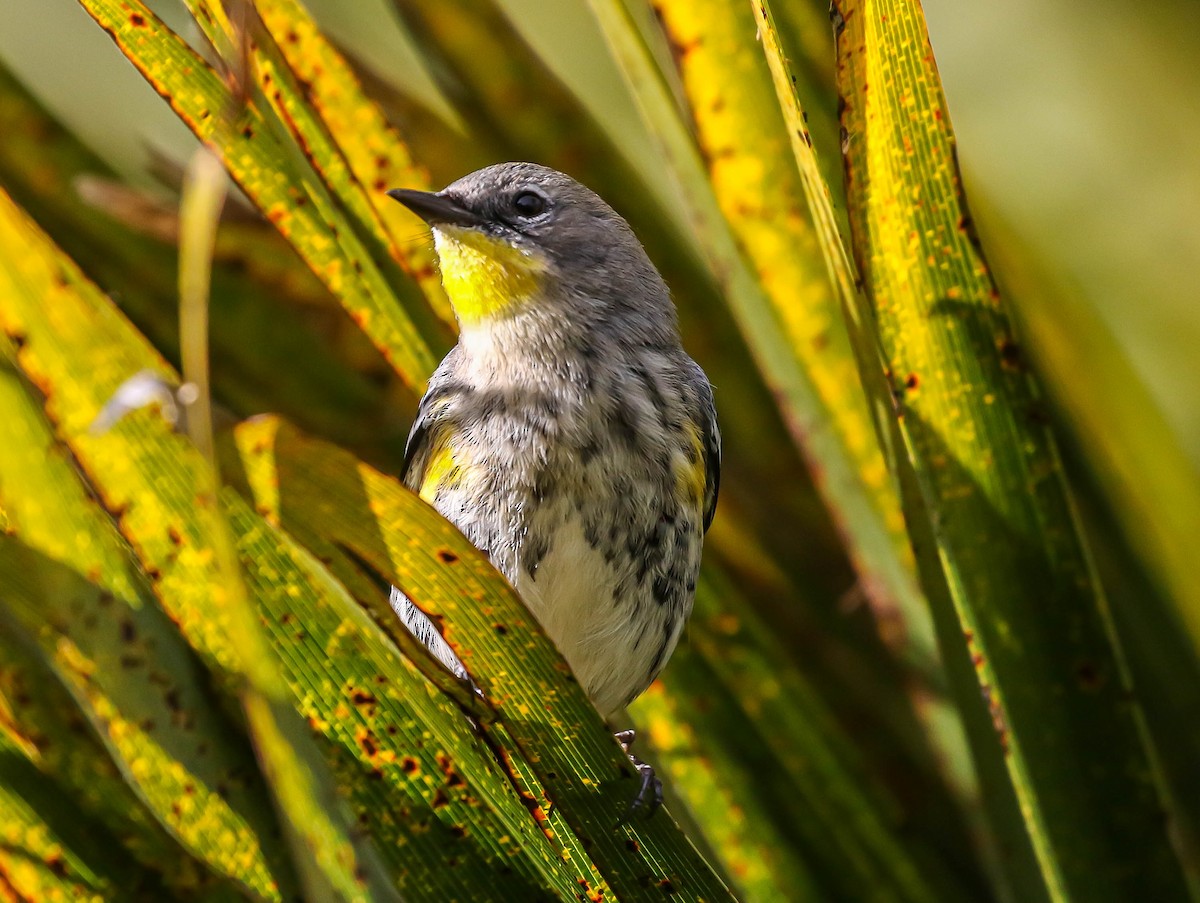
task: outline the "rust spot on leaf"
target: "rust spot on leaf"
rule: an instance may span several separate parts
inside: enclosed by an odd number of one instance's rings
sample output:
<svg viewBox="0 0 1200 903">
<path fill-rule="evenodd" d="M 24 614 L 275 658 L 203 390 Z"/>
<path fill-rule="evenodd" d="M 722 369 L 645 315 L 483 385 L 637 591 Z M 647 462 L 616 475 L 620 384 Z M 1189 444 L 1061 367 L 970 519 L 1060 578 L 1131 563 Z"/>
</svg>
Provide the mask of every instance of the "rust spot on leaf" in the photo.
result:
<svg viewBox="0 0 1200 903">
<path fill-rule="evenodd" d="M 369 692 L 364 690 L 358 689 L 351 692 L 351 698 L 354 704 L 359 706 L 368 705 L 373 705 L 377 704 L 377 698 Z"/>
<path fill-rule="evenodd" d="M 356 730 L 355 737 L 356 741 L 363 752 L 369 759 L 375 757 L 378 753 L 378 744 L 374 735 L 368 728 L 361 727 Z"/>
</svg>

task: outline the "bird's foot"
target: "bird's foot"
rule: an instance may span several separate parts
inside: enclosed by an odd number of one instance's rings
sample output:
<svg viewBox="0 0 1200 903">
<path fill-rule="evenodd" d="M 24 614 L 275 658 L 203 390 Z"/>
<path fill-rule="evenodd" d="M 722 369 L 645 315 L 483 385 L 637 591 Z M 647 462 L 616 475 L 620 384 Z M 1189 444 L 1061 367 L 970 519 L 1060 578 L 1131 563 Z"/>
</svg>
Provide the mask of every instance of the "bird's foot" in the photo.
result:
<svg viewBox="0 0 1200 903">
<path fill-rule="evenodd" d="M 617 827 L 628 822 L 631 818 L 645 807 L 646 816 L 650 817 L 663 805 L 663 786 L 653 767 L 642 760 L 630 751 L 636 735 L 633 729 L 618 731 L 614 735 L 640 776 L 641 781 L 637 792 L 631 801 L 626 811 L 618 821 Z"/>
</svg>

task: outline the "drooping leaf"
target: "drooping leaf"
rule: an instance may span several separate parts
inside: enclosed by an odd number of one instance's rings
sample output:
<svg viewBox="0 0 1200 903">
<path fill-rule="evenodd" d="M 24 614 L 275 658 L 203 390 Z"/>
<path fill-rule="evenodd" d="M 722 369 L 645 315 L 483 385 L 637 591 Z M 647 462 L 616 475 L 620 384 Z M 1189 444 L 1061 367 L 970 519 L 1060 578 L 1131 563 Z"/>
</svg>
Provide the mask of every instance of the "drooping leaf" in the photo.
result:
<svg viewBox="0 0 1200 903">
<path fill-rule="evenodd" d="M 13 370 L 0 369 L 0 443 L 10 451 L 0 459 L 0 502 L 7 519 L 6 537 L 0 546 L 5 608 L 35 642 L 145 804 L 187 850 L 218 873 L 242 882 L 267 898 L 282 876 L 285 888 L 289 869 L 266 793 L 255 781 L 253 754 L 242 733 L 202 690 L 204 676 L 186 645 L 155 602 L 147 581 L 134 566 L 106 515 L 93 502 Z"/>
<path fill-rule="evenodd" d="M 213 146 L 242 190 L 293 245 L 312 270 L 339 300 L 408 384 L 420 388 L 436 363 L 435 350 L 447 344 L 449 333 L 424 302 L 423 297 L 408 280 L 386 278 L 386 262 L 374 260 L 355 227 L 304 161 L 297 160 L 273 129 L 270 121 L 253 104 L 245 105 L 231 125 L 225 116 L 236 109 L 235 99 L 220 77 L 138 0 L 80 0 L 84 6 L 201 140 Z"/>
<path fill-rule="evenodd" d="M 843 528 L 861 544 L 878 542 L 880 530 L 890 536 L 892 548 L 868 546 L 858 552 L 866 584 L 880 584 L 868 590 L 888 640 L 931 672 L 937 669 L 935 643 L 926 604 L 917 587 L 898 497 L 889 479 L 841 311 L 841 302 L 831 281 L 819 237 L 807 217 L 804 186 L 791 159 L 786 128 L 761 51 L 743 38 L 755 25 L 750 7 L 739 0 L 656 0 L 655 8 L 674 47 L 710 189 L 745 261 L 782 329 L 793 358 L 812 383 L 811 418 L 829 437 L 814 443 L 813 455 L 843 457 L 831 471 L 837 474 L 845 465 L 860 484 L 849 492 L 830 487 L 833 499 L 843 501 L 858 491 L 869 501 L 861 517 L 876 522 Z M 811 145 L 806 122 L 799 137 Z M 765 318 L 766 309 L 744 313 Z"/>
<path fill-rule="evenodd" d="M 993 281 L 964 201 L 946 106 L 919 5 L 876 0 L 836 3 L 840 84 L 854 243 L 896 400 L 897 421 L 920 510 L 909 512 L 927 521 L 912 528 L 936 543 L 938 572 L 924 575 L 930 583 L 945 582 L 952 605 L 936 615 L 959 626 L 942 634 L 945 642 L 958 633 L 975 658 L 977 684 L 959 689 L 963 701 L 983 690 L 1005 758 L 1050 895 L 1057 899 L 1185 898 L 1185 883 L 1161 819 L 1162 789 L 1103 597 L 1078 529 L 1052 435 L 1037 414 L 1038 392 L 1023 362 L 1016 356 L 1010 314 Z"/>
<path fill-rule="evenodd" d="M 6 196 L 0 193 L 0 237 L 9 253 L 0 259 L 0 326 L 19 346 L 17 361 L 25 375 L 46 397 L 46 412 L 106 508 L 118 514 L 118 526 L 132 548 L 159 601 L 224 689 L 237 695 L 268 774 L 277 778 L 274 799 L 283 811 L 319 876 L 345 900 L 361 900 L 368 891 L 386 897 L 390 883 L 380 875 L 371 847 L 348 829 L 307 729 L 292 710 L 286 687 L 278 678 L 272 657 L 221 543 L 229 543 L 216 510 L 209 465 L 183 437 L 177 435 L 152 411 L 132 415 L 103 435 L 91 434 L 88 426 L 126 376 L 149 369 L 173 382 L 173 374 L 111 305 Z"/>
<path fill-rule="evenodd" d="M 298 424 L 377 457 L 401 454 L 404 438 L 403 425 L 393 422 L 397 386 L 379 377 L 390 370 L 325 289 L 268 224 L 229 217 L 217 235 L 211 309 L 214 390 L 219 401 L 239 412 L 277 411 Z M 0 181 L 19 204 L 60 242 L 62 247 L 118 304 L 144 335 L 168 358 L 178 361 L 178 327 L 174 294 L 178 221 L 175 209 L 156 201 L 151 209 L 148 196 L 121 185 L 105 164 L 65 130 L 0 65 Z"/>
<path fill-rule="evenodd" d="M 667 817 L 615 827 L 639 784 L 632 769 L 558 653 L 519 600 L 482 554 L 433 510 L 393 480 L 324 443 L 303 439 L 285 425 L 255 431 L 256 440 L 242 445 L 248 474 L 255 473 L 256 503 L 272 513 L 281 527 L 329 565 L 348 585 L 363 584 L 363 567 L 376 578 L 378 594 L 391 582 L 439 624 L 446 639 L 476 681 L 548 797 L 620 900 L 652 900 L 674 892 L 686 899 L 730 899 L 721 882 Z"/>
</svg>

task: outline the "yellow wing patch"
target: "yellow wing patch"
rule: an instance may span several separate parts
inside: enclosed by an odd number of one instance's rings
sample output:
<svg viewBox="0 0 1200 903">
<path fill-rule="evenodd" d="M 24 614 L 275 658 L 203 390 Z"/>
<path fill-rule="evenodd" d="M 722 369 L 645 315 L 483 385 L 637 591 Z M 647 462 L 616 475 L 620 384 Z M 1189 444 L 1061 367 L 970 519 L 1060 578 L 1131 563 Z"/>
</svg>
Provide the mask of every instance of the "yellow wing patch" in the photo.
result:
<svg viewBox="0 0 1200 903">
<path fill-rule="evenodd" d="M 419 497 L 430 504 L 434 503 L 438 490 L 444 487 L 451 488 L 460 484 L 463 476 L 463 468 L 458 459 L 452 446 L 447 443 L 439 443 L 430 453 L 420 487 Z"/>
<path fill-rule="evenodd" d="M 691 447 L 691 452 L 676 469 L 676 486 L 678 491 L 694 501 L 698 507 L 703 505 L 707 482 L 707 469 L 704 450 L 704 441 L 695 425 L 690 425 L 688 430 Z"/>
</svg>

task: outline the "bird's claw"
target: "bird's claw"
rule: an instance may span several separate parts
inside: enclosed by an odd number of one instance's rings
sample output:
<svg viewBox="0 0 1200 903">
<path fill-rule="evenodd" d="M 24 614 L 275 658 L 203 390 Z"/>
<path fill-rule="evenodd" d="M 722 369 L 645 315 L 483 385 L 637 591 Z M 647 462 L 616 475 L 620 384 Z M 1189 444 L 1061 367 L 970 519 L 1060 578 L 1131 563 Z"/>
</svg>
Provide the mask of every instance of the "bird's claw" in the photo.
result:
<svg viewBox="0 0 1200 903">
<path fill-rule="evenodd" d="M 614 735 L 640 776 L 641 781 L 638 790 L 625 812 L 618 821 L 616 827 L 626 824 L 636 814 L 646 806 L 646 818 L 651 817 L 663 805 L 663 783 L 657 776 L 653 767 L 630 752 L 635 736 L 635 731 L 631 729 L 617 732 Z"/>
</svg>

